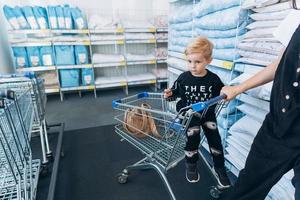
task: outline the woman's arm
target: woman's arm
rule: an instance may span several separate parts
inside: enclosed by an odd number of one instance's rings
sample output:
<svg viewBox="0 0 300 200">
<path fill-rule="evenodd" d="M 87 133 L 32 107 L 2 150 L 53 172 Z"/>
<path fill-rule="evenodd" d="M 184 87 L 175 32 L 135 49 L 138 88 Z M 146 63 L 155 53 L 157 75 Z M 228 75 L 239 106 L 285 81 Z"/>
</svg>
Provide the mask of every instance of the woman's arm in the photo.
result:
<svg viewBox="0 0 300 200">
<path fill-rule="evenodd" d="M 233 86 L 226 86 L 222 88 L 221 92 L 222 94 L 226 94 L 227 96 L 226 100 L 231 100 L 243 92 L 255 87 L 260 86 L 273 80 L 275 75 L 275 73 L 281 59 L 285 49 L 283 49 L 280 54 L 280 55 L 277 60 L 276 60 L 259 72 L 244 82 L 239 85 Z"/>
</svg>

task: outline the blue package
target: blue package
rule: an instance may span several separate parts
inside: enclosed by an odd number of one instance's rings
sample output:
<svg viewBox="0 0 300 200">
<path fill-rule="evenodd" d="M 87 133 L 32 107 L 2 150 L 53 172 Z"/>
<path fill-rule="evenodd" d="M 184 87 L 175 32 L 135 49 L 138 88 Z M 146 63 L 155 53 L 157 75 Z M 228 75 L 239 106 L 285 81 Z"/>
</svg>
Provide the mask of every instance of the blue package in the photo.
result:
<svg viewBox="0 0 300 200">
<path fill-rule="evenodd" d="M 33 67 L 40 66 L 41 66 L 41 62 L 39 50 L 39 47 L 26 47 L 27 53 L 29 64 L 29 66 Z"/>
<path fill-rule="evenodd" d="M 65 23 L 64 15 L 64 11 L 62 6 L 56 6 L 55 8 L 58 24 L 58 28 L 60 29 L 64 29 L 66 28 Z"/>
<path fill-rule="evenodd" d="M 16 29 L 20 29 L 20 26 L 15 15 L 13 8 L 6 5 L 4 6 L 3 7 L 3 11 L 6 18 L 12 28 L 18 30 Z"/>
<path fill-rule="evenodd" d="M 49 26 L 53 29 L 58 29 L 58 23 L 56 14 L 55 7 L 53 6 L 48 6 L 48 10 Z"/>
<path fill-rule="evenodd" d="M 35 6 L 34 8 L 33 6 L 33 12 L 37 22 L 40 28 L 41 29 L 45 29 L 49 28 L 48 23 L 48 21 L 47 12 L 45 8 L 39 6 Z"/>
<path fill-rule="evenodd" d="M 63 70 L 59 70 L 60 77 L 60 81 L 61 87 L 78 87 L 80 83 L 80 79 L 79 78 L 80 74 L 80 70 L 78 69 L 61 69 Z"/>
<path fill-rule="evenodd" d="M 89 68 L 83 68 L 82 70 L 81 77 L 82 85 L 86 86 L 89 85 L 94 85 L 94 76 L 93 69 Z"/>
<path fill-rule="evenodd" d="M 39 26 L 35 18 L 32 7 L 30 6 L 26 6 L 22 7 L 22 10 L 25 16 L 25 17 L 31 28 L 32 29 L 39 29 Z"/>
<path fill-rule="evenodd" d="M 73 46 L 61 45 L 57 45 L 59 46 L 55 46 L 56 64 L 57 65 L 75 65 L 74 51 L 74 47 Z"/>
<path fill-rule="evenodd" d="M 14 47 L 12 48 L 13 50 L 14 60 L 16 68 L 28 67 L 29 66 L 28 61 L 27 53 L 25 47 Z"/>
<path fill-rule="evenodd" d="M 50 66 L 55 65 L 55 59 L 52 47 L 48 46 L 44 46 L 40 48 L 40 54 L 41 64 L 44 66 Z"/>
<path fill-rule="evenodd" d="M 87 25 L 84 17 L 80 9 L 76 7 L 77 8 L 71 8 L 71 12 L 72 18 L 74 25 L 75 29 L 86 29 L 87 27 Z"/>
<path fill-rule="evenodd" d="M 14 13 L 21 28 L 22 29 L 29 29 L 30 27 L 30 26 L 27 21 L 23 13 L 22 9 L 18 6 L 14 7 Z"/>
<path fill-rule="evenodd" d="M 81 64 L 88 64 L 88 51 L 86 46 L 80 45 L 76 45 L 75 48 L 75 54 L 76 64 L 80 65 Z"/>
<path fill-rule="evenodd" d="M 63 8 L 65 23 L 65 28 L 67 29 L 71 29 L 73 28 L 72 17 L 71 13 L 71 9 L 69 5 L 65 5 Z"/>
</svg>

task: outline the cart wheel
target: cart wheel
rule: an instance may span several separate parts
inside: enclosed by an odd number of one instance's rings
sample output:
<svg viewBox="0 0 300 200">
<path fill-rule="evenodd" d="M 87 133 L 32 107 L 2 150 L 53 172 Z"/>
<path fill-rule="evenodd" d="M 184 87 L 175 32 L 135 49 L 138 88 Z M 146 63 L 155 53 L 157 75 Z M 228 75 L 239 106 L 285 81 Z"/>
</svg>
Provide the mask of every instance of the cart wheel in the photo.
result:
<svg viewBox="0 0 300 200">
<path fill-rule="evenodd" d="M 46 164 L 42 164 L 40 168 L 40 172 L 39 173 L 41 177 L 43 177 L 47 176 L 50 171 L 49 170 L 49 166 Z"/>
<path fill-rule="evenodd" d="M 221 198 L 220 197 L 221 192 L 218 188 L 214 186 L 212 187 L 211 187 L 210 191 L 210 195 L 215 199 Z"/>
<path fill-rule="evenodd" d="M 51 162 L 53 162 L 54 161 L 54 157 L 52 153 L 53 152 L 46 154 L 47 159 Z"/>
<path fill-rule="evenodd" d="M 127 183 L 128 177 L 128 175 L 126 175 L 121 173 L 121 175 L 120 173 L 117 177 L 118 183 L 123 184 Z"/>
</svg>

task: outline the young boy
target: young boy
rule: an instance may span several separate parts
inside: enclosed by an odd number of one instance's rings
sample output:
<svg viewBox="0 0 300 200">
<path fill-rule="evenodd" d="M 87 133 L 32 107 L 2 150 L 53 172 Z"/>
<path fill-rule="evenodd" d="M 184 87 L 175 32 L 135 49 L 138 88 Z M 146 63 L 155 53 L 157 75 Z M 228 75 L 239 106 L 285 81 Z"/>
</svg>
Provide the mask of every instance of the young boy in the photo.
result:
<svg viewBox="0 0 300 200">
<path fill-rule="evenodd" d="M 202 37 L 198 37 L 186 48 L 185 53 L 187 57 L 188 65 L 188 71 L 182 73 L 171 88 L 164 90 L 164 98 L 175 97 L 180 97 L 181 99 L 176 106 L 177 111 L 181 108 L 199 102 L 203 102 L 219 95 L 221 90 L 224 85 L 218 76 L 205 68 L 212 60 L 212 54 L 213 44 L 207 39 Z M 197 167 L 197 162 L 199 158 L 198 151 L 200 140 L 201 126 L 209 144 L 211 154 L 214 162 L 214 172 L 218 179 L 219 186 L 223 188 L 230 187 L 230 182 L 227 175 L 224 164 L 224 159 L 223 148 L 221 142 L 221 138 L 218 131 L 215 113 L 215 106 L 210 107 L 205 115 L 201 120 L 197 117 L 193 117 L 186 134 L 187 140 L 185 148 L 186 168 L 186 179 L 191 183 L 199 182 L 200 176 Z"/>
</svg>

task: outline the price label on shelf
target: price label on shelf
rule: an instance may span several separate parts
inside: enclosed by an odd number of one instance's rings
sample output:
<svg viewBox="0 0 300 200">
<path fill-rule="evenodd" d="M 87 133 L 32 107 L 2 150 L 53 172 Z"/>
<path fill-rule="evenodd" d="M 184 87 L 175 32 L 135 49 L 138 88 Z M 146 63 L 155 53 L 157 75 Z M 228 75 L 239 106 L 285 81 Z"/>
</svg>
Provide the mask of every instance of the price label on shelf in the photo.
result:
<svg viewBox="0 0 300 200">
<path fill-rule="evenodd" d="M 155 84 L 156 82 L 156 80 L 150 80 L 151 85 L 152 84 Z"/>
<path fill-rule="evenodd" d="M 120 39 L 122 40 L 117 40 L 117 42 L 115 43 L 120 44 L 124 44 L 124 40 Z"/>
<path fill-rule="evenodd" d="M 223 67 L 227 69 L 232 69 L 233 63 L 228 61 L 224 61 L 223 63 Z"/>
<path fill-rule="evenodd" d="M 90 90 L 94 89 L 94 86 L 90 85 L 92 86 L 87 86 L 87 89 Z"/>
<path fill-rule="evenodd" d="M 120 65 L 125 66 L 125 60 L 121 60 L 123 61 L 120 61 Z"/>
<path fill-rule="evenodd" d="M 156 39 L 149 39 L 149 43 L 156 43 Z"/>
<path fill-rule="evenodd" d="M 155 64 L 156 62 L 156 60 L 153 60 L 149 61 L 149 64 Z"/>
<path fill-rule="evenodd" d="M 125 81 L 121 81 L 120 84 L 122 86 L 126 86 L 127 84 L 127 82 Z"/>
<path fill-rule="evenodd" d="M 156 28 L 149 28 L 148 31 L 151 32 L 156 32 Z"/>
<path fill-rule="evenodd" d="M 91 44 L 91 42 L 89 41 L 84 41 L 83 40 L 82 45 L 86 45 L 86 46 Z"/>
<path fill-rule="evenodd" d="M 124 31 L 124 29 L 122 28 L 117 28 L 116 31 L 118 33 L 123 33 Z"/>
<path fill-rule="evenodd" d="M 89 31 L 88 29 L 84 29 L 83 28 L 82 33 L 86 34 L 90 32 Z"/>
</svg>

